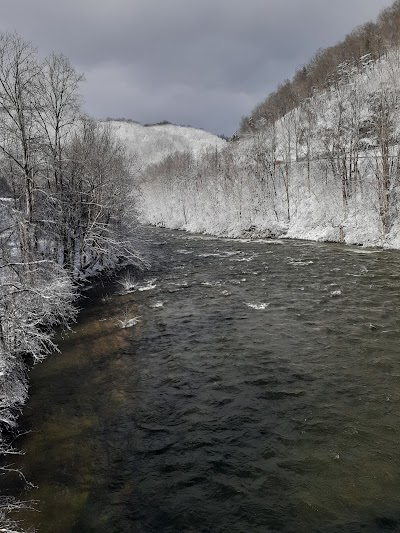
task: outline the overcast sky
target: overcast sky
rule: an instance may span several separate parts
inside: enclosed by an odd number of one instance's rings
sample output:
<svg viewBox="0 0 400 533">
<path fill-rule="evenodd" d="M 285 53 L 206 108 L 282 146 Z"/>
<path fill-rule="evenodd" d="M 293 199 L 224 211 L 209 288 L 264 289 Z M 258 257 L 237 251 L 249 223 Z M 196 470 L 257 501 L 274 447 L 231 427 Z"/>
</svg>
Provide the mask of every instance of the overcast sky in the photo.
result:
<svg viewBox="0 0 400 533">
<path fill-rule="evenodd" d="M 356 26 L 375 18 L 382 9 L 393 3 L 389 0 L 60 0 L 1 0 L 0 31 L 15 31 L 38 47 L 40 54 L 45 55 L 51 51 L 63 52 L 87 79 L 83 89 L 86 111 L 96 118 L 115 117 L 131 118 L 143 123 L 167 120 L 180 124 L 188 124 L 218 133 L 232 134 L 238 127 L 241 117 L 245 115 L 283 80 L 292 77 L 296 69 L 306 63 L 319 48 L 335 44 Z"/>
</svg>

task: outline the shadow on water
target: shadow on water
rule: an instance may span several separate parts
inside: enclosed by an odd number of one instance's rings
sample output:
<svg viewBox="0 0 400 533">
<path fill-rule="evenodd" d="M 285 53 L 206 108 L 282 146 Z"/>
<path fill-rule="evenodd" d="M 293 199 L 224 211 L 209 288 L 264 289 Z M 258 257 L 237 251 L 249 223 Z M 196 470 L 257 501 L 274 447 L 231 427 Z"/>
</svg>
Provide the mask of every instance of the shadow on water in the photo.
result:
<svg viewBox="0 0 400 533">
<path fill-rule="evenodd" d="M 292 242 L 244 242 L 195 237 L 162 230 L 148 230 L 161 259 L 153 271 L 130 294 L 108 297 L 83 310 L 74 331 L 59 343 L 61 350 L 32 371 L 31 397 L 22 420 L 22 427 L 32 430 L 18 441 L 26 454 L 15 461 L 31 481 L 39 486 L 25 495 L 38 501 L 38 511 L 19 515 L 28 526 L 37 526 L 40 532 L 267 532 L 353 532 L 400 531 L 400 372 L 399 339 L 400 255 L 396 252 L 383 252 L 333 245 Z M 121 329 L 118 319 L 140 315 L 140 321 L 131 328 Z M 17 494 L 21 486 L 17 477 L 7 477 L 8 492 Z"/>
</svg>

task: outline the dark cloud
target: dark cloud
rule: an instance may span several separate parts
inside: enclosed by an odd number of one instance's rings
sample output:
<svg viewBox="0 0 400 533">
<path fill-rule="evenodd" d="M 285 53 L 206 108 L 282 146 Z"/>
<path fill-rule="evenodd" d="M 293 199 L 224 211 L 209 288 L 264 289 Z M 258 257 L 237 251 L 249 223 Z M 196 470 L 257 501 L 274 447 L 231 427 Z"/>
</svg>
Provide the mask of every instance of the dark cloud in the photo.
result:
<svg viewBox="0 0 400 533">
<path fill-rule="evenodd" d="M 86 73 L 87 83 L 83 89 L 87 110 L 96 117 L 123 116 L 146 122 L 165 120 L 193 125 L 217 132 L 232 133 L 238 126 L 240 119 L 283 80 L 292 76 L 297 68 L 308 61 L 317 49 L 336 43 L 356 26 L 376 17 L 380 10 L 390 5 L 389 0 L 245 0 L 99 0 L 3 0 L 0 30 L 17 32 L 38 46 L 40 53 L 45 54 L 53 50 L 66 54 L 78 69 Z"/>
</svg>

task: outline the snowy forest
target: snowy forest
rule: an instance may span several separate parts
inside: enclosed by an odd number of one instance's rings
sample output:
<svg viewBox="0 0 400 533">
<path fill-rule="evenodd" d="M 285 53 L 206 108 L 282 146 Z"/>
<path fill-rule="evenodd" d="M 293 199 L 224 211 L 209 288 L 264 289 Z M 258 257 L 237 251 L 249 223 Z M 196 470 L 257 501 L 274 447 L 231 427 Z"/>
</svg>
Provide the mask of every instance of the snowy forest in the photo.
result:
<svg viewBox="0 0 400 533">
<path fill-rule="evenodd" d="M 99 272 L 112 269 L 123 261 L 137 264 L 140 260 L 134 249 L 132 213 L 127 200 L 130 194 L 130 162 L 123 145 L 106 124 L 99 124 L 82 113 L 79 87 L 83 78 L 63 55 L 53 54 L 41 61 L 34 47 L 15 34 L 1 34 L 0 39 L 0 150 L 1 220 L 0 239 L 0 453 L 8 455 L 16 453 L 10 440 L 11 432 L 16 426 L 18 415 L 27 398 L 27 367 L 39 361 L 57 348 L 51 338 L 55 327 L 68 328 L 76 313 L 74 302 L 83 281 Z M 23 504 L 3 498 L 0 504 L 0 527 L 3 532 L 17 527 L 8 516 L 8 512 Z M 4 471 L 11 468 L 3 464 Z"/>
<path fill-rule="evenodd" d="M 177 153 L 147 168 L 140 186 L 141 195 L 137 207 L 142 221 L 157 225 L 231 237 L 246 236 L 280 236 L 400 248 L 399 232 L 400 66 L 399 32 L 400 2 L 396 1 L 393 6 L 382 12 L 376 23 L 369 23 L 355 30 L 342 42 L 325 50 L 320 50 L 310 62 L 296 73 L 292 81 L 286 81 L 242 120 L 240 130 L 224 148 L 217 146 L 200 159 L 189 153 Z"/>
</svg>

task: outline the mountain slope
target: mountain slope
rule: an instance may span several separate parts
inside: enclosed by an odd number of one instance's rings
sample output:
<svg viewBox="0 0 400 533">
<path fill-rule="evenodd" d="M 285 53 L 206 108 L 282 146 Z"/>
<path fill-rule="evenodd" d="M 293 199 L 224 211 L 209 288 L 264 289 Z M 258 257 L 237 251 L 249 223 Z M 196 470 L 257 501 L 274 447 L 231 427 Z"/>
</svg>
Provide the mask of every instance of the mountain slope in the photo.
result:
<svg viewBox="0 0 400 533">
<path fill-rule="evenodd" d="M 146 126 L 130 121 L 112 121 L 107 121 L 118 137 L 126 143 L 128 149 L 140 168 L 159 163 L 167 157 L 172 155 L 177 152 L 181 153 L 187 151 L 191 153 L 195 159 L 200 158 L 208 150 L 217 148 L 221 149 L 226 145 L 226 141 L 206 131 L 193 128 L 168 124 Z"/>
</svg>

